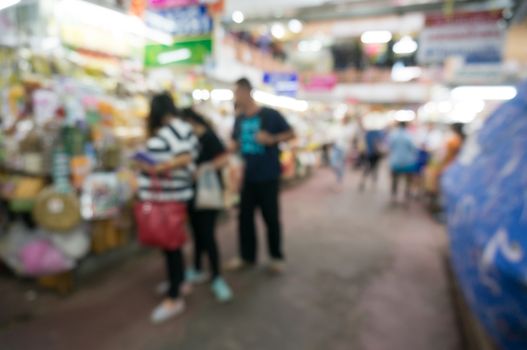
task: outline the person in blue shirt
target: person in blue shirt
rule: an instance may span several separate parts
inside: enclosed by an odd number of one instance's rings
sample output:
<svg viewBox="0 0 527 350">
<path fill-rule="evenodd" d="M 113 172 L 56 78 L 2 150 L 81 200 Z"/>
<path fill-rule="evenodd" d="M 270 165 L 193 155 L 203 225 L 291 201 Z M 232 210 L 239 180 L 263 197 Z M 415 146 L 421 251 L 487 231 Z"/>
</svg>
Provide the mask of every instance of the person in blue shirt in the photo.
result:
<svg viewBox="0 0 527 350">
<path fill-rule="evenodd" d="M 410 194 L 413 176 L 418 160 L 418 151 L 407 129 L 407 122 L 400 122 L 397 128 L 392 133 L 389 138 L 389 159 L 392 176 L 392 200 L 396 200 L 398 193 L 399 183 L 401 178 L 405 178 L 406 182 L 406 188 L 405 192 L 407 200 L 410 196 Z"/>
<path fill-rule="evenodd" d="M 255 212 L 258 207 L 261 211 L 267 228 L 269 253 L 272 259 L 270 269 L 275 272 L 280 272 L 283 268 L 282 234 L 279 207 L 279 192 L 281 171 L 279 143 L 290 141 L 295 137 L 294 132 L 283 116 L 275 110 L 258 106 L 252 96 L 252 84 L 244 78 L 237 81 L 235 93 L 237 109 L 241 113 L 237 116 L 232 137 L 233 147 L 243 157 L 245 164 L 245 172 L 242 187 L 239 220 L 239 249 L 240 257 L 230 264 L 230 269 L 238 269 L 256 264 L 257 256 L 257 239 L 255 221 Z"/>
<path fill-rule="evenodd" d="M 376 185 L 378 177 L 378 171 L 379 165 L 383 157 L 383 146 L 385 137 L 383 130 L 368 130 L 364 132 L 365 158 L 364 171 L 362 177 L 359 187 L 361 191 L 365 189 L 367 180 L 369 176 L 371 176 L 374 186 Z"/>
</svg>

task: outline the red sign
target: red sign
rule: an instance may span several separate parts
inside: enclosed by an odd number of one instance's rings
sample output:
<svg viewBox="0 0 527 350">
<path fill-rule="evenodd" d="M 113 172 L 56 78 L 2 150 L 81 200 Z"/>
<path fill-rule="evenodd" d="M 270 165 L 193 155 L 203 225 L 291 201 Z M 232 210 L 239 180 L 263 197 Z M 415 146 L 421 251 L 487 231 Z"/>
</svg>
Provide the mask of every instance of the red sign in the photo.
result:
<svg viewBox="0 0 527 350">
<path fill-rule="evenodd" d="M 223 12 L 224 8 L 224 0 L 149 0 L 150 7 L 155 8 L 164 8 L 183 7 L 197 5 L 202 5 L 200 4 L 208 5 L 212 12 L 215 14 Z"/>
<path fill-rule="evenodd" d="M 302 79 L 302 86 L 305 91 L 330 91 L 334 89 L 337 84 L 338 80 L 336 75 L 332 74 L 326 74 L 322 75 L 316 75 L 308 77 Z"/>
</svg>

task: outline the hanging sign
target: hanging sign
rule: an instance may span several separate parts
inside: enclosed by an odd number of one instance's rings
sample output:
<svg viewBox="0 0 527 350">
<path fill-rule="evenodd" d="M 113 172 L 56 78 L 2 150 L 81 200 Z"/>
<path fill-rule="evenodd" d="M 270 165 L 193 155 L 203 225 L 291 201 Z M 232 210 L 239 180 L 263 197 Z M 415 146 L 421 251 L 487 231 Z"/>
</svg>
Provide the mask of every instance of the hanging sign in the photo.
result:
<svg viewBox="0 0 527 350">
<path fill-rule="evenodd" d="M 208 5 L 215 8 L 214 9 L 223 11 L 224 5 L 224 0 L 149 0 L 149 8 L 165 8 L 186 7 L 196 5 Z"/>
<path fill-rule="evenodd" d="M 425 29 L 421 32 L 418 60 L 421 64 L 429 64 L 442 63 L 448 58 L 454 56 L 463 57 L 466 63 L 485 63 L 500 62 L 502 59 L 505 35 L 505 28 L 499 25 L 502 17 L 500 11 L 484 11 L 480 12 L 474 12 L 456 13 L 450 16 L 446 16 L 442 14 L 427 15 Z"/>
<path fill-rule="evenodd" d="M 329 91 L 333 90 L 336 86 L 338 82 L 338 77 L 334 74 L 320 74 L 302 78 L 302 86 L 304 90 L 310 92 Z"/>
<path fill-rule="evenodd" d="M 212 52 L 212 40 L 210 36 L 203 36 L 185 40 L 179 40 L 170 46 L 154 44 L 145 46 L 145 61 L 144 63 L 147 68 L 168 66 L 181 65 L 199 65 L 204 64 L 207 58 L 211 56 Z"/>
<path fill-rule="evenodd" d="M 204 5 L 197 5 L 199 6 L 178 7 L 158 9 L 149 11 L 145 14 L 145 21 L 149 27 L 160 30 L 175 36 L 195 36 L 209 34 L 212 32 L 213 26 L 213 22 L 212 18 L 208 13 L 208 8 Z"/>
<path fill-rule="evenodd" d="M 298 74 L 293 72 L 294 73 L 274 72 L 265 72 L 263 78 L 263 83 L 272 86 L 275 91 L 278 95 L 292 96 L 296 96 L 298 89 L 299 82 L 298 81 Z"/>
</svg>

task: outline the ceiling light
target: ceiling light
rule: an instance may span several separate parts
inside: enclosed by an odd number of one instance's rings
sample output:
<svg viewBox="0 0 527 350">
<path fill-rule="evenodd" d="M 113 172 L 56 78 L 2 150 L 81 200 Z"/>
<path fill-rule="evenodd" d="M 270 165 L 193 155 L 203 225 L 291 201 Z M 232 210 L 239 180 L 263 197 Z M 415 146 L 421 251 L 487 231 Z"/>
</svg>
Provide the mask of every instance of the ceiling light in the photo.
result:
<svg viewBox="0 0 527 350">
<path fill-rule="evenodd" d="M 258 90 L 253 92 L 253 97 L 256 102 L 273 107 L 278 108 L 282 108 L 299 112 L 304 112 L 308 109 L 309 105 L 307 101 L 295 99 L 290 97 L 274 95 L 267 92 L 262 91 Z"/>
<path fill-rule="evenodd" d="M 280 23 L 276 23 L 272 25 L 271 30 L 271 34 L 277 39 L 282 39 L 285 35 L 285 30 L 284 26 Z"/>
<path fill-rule="evenodd" d="M 16 5 L 22 1 L 20 0 L 3 0 L 1 1 L 0 2 L 0 11 L 10 7 Z"/>
<path fill-rule="evenodd" d="M 414 120 L 416 116 L 416 113 L 412 110 L 400 110 L 396 112 L 395 111 L 394 118 L 395 120 L 401 122 L 409 122 Z"/>
<path fill-rule="evenodd" d="M 240 11 L 235 11 L 234 13 L 233 11 L 232 18 L 233 22 L 240 24 L 244 22 L 245 18 L 244 14 Z"/>
<path fill-rule="evenodd" d="M 419 78 L 421 76 L 422 72 L 421 68 L 416 66 L 405 67 L 402 63 L 397 63 L 392 67 L 391 77 L 393 81 L 400 82 L 408 82 L 415 79 Z"/>
<path fill-rule="evenodd" d="M 461 87 L 454 88 L 451 92 L 452 98 L 460 100 L 467 99 L 497 100 L 509 100 L 515 97 L 517 93 L 516 87 L 511 86 L 459 86 Z"/>
<path fill-rule="evenodd" d="M 64 0 L 59 2 L 56 8 L 56 14 L 59 20 L 67 19 L 75 22 L 78 21 L 89 25 L 103 28 L 108 30 L 135 35 L 167 45 L 173 45 L 173 40 L 172 36 L 165 32 L 147 27 L 142 20 L 135 16 L 127 15 L 121 12 L 85 1 L 79 0 Z"/>
<path fill-rule="evenodd" d="M 382 44 L 387 43 L 392 39 L 392 35 L 391 32 L 387 31 L 366 31 L 361 35 L 361 39 L 362 43 L 367 44 Z"/>
<path fill-rule="evenodd" d="M 298 46 L 298 50 L 302 52 L 317 52 L 321 50 L 322 48 L 322 43 L 318 40 L 304 40 L 299 42 Z"/>
<path fill-rule="evenodd" d="M 303 28 L 303 23 L 297 19 L 293 19 L 289 21 L 288 26 L 289 30 L 293 33 L 297 34 L 301 32 Z"/>
<path fill-rule="evenodd" d="M 205 101 L 209 99 L 210 97 L 210 93 L 208 90 L 204 89 L 197 89 L 193 91 L 192 95 L 194 99 L 194 100 L 201 101 Z"/>
<path fill-rule="evenodd" d="M 409 36 L 405 36 L 395 43 L 393 48 L 393 52 L 400 55 L 406 55 L 411 54 L 417 51 L 418 45 L 416 41 L 412 38 Z"/>
<path fill-rule="evenodd" d="M 213 101 L 229 101 L 233 100 L 235 94 L 231 91 L 233 90 L 225 89 L 215 89 L 211 92 L 210 96 Z"/>
</svg>

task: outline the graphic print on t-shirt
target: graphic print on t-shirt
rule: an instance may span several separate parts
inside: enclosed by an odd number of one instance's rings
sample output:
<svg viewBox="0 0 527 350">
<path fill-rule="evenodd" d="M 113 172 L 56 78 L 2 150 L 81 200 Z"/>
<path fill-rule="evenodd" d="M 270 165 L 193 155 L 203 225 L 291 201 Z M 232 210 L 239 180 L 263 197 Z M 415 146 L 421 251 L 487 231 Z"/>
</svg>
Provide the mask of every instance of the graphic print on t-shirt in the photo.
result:
<svg viewBox="0 0 527 350">
<path fill-rule="evenodd" d="M 257 117 L 251 117 L 253 118 L 248 118 L 242 121 L 240 130 L 241 132 L 240 143 L 241 149 L 241 153 L 245 155 L 260 155 L 265 153 L 265 149 L 262 145 L 257 142 L 256 137 L 261 128 L 261 118 Z"/>
</svg>

